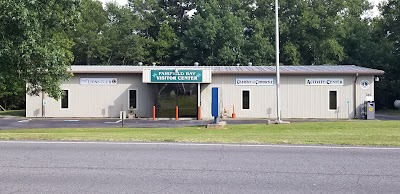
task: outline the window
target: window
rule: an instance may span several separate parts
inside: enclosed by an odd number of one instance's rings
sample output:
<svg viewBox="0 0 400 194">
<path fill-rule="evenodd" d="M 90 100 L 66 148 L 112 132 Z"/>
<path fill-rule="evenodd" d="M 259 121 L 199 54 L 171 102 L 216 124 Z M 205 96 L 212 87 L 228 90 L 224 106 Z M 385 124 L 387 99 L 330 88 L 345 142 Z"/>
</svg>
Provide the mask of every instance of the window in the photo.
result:
<svg viewBox="0 0 400 194">
<path fill-rule="evenodd" d="M 61 100 L 61 109 L 68 109 L 69 107 L 69 92 L 68 90 L 64 90 L 62 91 Z"/>
<path fill-rule="evenodd" d="M 129 108 L 137 109 L 135 108 L 137 108 L 137 91 L 135 90 L 129 90 Z"/>
<path fill-rule="evenodd" d="M 329 109 L 332 110 L 337 110 L 337 91 L 329 91 Z"/>
<path fill-rule="evenodd" d="M 242 93 L 242 109 L 250 109 L 250 91 L 243 90 Z"/>
</svg>

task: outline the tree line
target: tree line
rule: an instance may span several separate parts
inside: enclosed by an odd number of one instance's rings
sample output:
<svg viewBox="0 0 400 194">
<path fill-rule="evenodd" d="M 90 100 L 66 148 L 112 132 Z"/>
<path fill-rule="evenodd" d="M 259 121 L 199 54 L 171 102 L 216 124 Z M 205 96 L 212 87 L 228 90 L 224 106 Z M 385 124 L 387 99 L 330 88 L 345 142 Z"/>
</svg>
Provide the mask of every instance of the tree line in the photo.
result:
<svg viewBox="0 0 400 194">
<path fill-rule="evenodd" d="M 35 1 L 19 0 L 2 0 L 0 4 L 0 59 L 2 63 L 0 67 L 0 99 L 17 99 L 9 96 L 21 96 L 25 91 L 25 84 L 28 83 L 28 93 L 34 95 L 44 91 L 54 97 L 59 97 L 59 84 L 70 76 L 66 72 L 70 64 L 79 65 L 149 65 L 153 63 L 160 65 L 193 65 L 196 61 L 201 65 L 234 65 L 238 64 L 273 65 L 275 60 L 275 29 L 274 0 L 129 0 L 128 5 L 122 6 L 111 3 L 104 5 L 95 0 L 39 0 Z M 372 7 L 368 0 L 280 0 L 279 20 L 280 24 L 280 58 L 283 65 L 329 65 L 352 64 L 385 70 L 386 73 L 376 85 L 375 99 L 380 107 L 392 107 L 393 101 L 400 96 L 399 54 L 400 26 L 398 19 L 400 15 L 400 1 L 390 0 L 380 6 L 381 15 L 374 18 L 364 16 Z"/>
</svg>

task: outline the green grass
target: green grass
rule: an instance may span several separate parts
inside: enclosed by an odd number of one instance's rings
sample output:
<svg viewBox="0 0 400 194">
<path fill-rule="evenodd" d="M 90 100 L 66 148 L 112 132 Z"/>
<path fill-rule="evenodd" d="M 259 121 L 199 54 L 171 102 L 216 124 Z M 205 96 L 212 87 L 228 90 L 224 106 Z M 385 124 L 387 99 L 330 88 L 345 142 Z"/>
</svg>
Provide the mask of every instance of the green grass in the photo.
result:
<svg viewBox="0 0 400 194">
<path fill-rule="evenodd" d="M 92 129 L 88 128 L 72 129 L 35 129 L 13 130 L 0 130 L 0 139 L 5 140 L 53 140 L 76 141 L 132 141 L 155 142 L 198 142 L 239 143 L 272 144 L 313 144 L 336 145 L 359 145 L 382 146 L 400 146 L 400 121 L 349 121 L 347 122 L 295 123 L 287 125 L 266 125 L 262 124 L 244 125 L 227 125 L 225 129 L 207 129 L 203 127 L 173 128 L 173 129 L 158 128 L 148 129 L 126 128 Z"/>
<path fill-rule="evenodd" d="M 0 111 L 0 116 L 14 116 L 25 117 L 26 113 L 25 115 L 26 111 L 24 110 L 8 110 L 6 111 Z"/>
</svg>

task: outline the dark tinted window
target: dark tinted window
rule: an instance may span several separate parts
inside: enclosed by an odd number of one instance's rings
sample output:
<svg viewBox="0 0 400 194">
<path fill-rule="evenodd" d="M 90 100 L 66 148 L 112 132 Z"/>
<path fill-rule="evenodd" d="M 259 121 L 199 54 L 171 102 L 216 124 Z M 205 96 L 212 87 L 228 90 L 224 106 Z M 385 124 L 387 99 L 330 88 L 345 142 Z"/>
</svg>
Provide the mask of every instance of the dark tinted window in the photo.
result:
<svg viewBox="0 0 400 194">
<path fill-rule="evenodd" d="M 329 94 L 329 109 L 332 110 L 336 110 L 337 108 L 337 91 L 330 91 Z"/>
<path fill-rule="evenodd" d="M 136 90 L 130 90 L 129 93 L 129 108 L 133 108 L 136 109 L 137 107 L 136 101 L 137 97 L 136 94 L 137 96 Z"/>
<path fill-rule="evenodd" d="M 250 91 L 242 91 L 242 109 L 250 109 L 250 97 L 249 95 Z"/>
<path fill-rule="evenodd" d="M 69 92 L 68 90 L 64 90 L 62 91 L 61 102 L 61 108 L 66 109 L 70 108 L 69 107 Z"/>
</svg>

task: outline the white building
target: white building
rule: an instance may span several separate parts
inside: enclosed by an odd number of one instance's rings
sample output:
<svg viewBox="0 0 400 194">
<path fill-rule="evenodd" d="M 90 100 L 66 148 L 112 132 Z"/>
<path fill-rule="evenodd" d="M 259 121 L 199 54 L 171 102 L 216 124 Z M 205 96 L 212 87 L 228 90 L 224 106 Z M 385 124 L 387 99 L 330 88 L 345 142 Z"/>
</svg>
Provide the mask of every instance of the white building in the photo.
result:
<svg viewBox="0 0 400 194">
<path fill-rule="evenodd" d="M 118 117 L 120 111 L 126 111 L 133 110 L 137 117 L 152 117 L 154 105 L 156 108 L 156 118 L 175 118 L 176 107 L 178 107 L 179 117 L 187 117 L 207 119 L 211 119 L 212 88 L 219 88 L 219 115 L 232 116 L 233 111 L 237 118 L 276 118 L 276 79 L 274 66 L 127 66 L 71 66 L 71 72 L 75 75 L 61 86 L 65 94 L 59 101 L 45 96 L 26 96 L 26 117 Z M 374 78 L 384 73 L 384 71 L 355 66 L 345 65 L 347 66 L 281 66 L 281 114 L 283 119 L 290 118 L 360 118 L 364 101 L 374 101 Z"/>
</svg>

